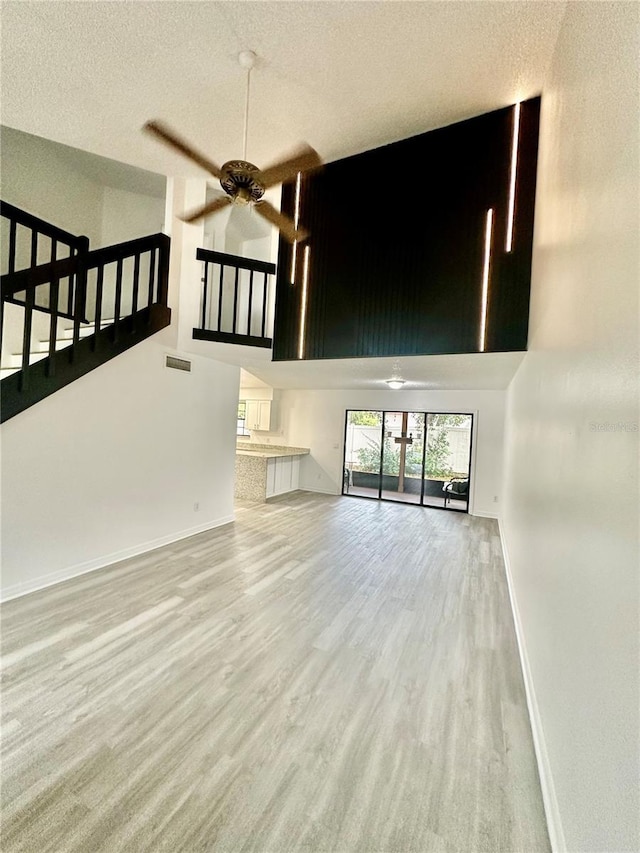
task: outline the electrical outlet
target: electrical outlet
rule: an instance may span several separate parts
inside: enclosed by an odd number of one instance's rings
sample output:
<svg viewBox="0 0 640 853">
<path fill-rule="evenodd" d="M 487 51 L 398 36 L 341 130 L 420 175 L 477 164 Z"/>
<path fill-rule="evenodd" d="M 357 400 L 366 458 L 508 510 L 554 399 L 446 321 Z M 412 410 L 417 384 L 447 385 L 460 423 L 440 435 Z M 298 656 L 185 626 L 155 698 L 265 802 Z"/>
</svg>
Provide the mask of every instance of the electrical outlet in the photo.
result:
<svg viewBox="0 0 640 853">
<path fill-rule="evenodd" d="M 194 512 L 198 512 L 200 508 L 199 502 L 195 502 L 193 506 Z"/>
<path fill-rule="evenodd" d="M 494 495 L 493 500 L 494 503 L 498 503 L 498 496 L 496 495 Z"/>
</svg>

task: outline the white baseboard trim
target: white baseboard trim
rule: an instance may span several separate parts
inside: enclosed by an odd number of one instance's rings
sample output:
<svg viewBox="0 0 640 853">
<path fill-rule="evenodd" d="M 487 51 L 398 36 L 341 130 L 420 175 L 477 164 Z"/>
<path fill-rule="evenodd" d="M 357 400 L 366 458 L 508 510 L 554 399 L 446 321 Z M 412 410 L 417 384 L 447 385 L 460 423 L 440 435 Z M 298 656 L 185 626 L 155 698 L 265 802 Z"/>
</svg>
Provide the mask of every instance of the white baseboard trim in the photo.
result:
<svg viewBox="0 0 640 853">
<path fill-rule="evenodd" d="M 553 853 L 567 853 L 567 849 L 547 748 L 526 648 L 520 615 L 515 594 L 510 562 L 503 521 L 499 518 L 499 529 L 508 587 L 516 634 L 534 746 L 550 842 Z"/>
<path fill-rule="evenodd" d="M 468 514 L 475 516 L 495 519 L 499 519 L 499 515 L 496 513 L 487 512 L 483 511 L 479 511 L 473 510 Z"/>
<path fill-rule="evenodd" d="M 203 523 L 194 527 L 136 545 L 65 569 L 43 575 L 32 580 L 12 585 L 3 590 L 0 600 L 2 603 L 20 597 L 111 565 L 126 559 L 140 555 L 158 548 L 235 521 L 234 514 L 216 520 Z"/>
<path fill-rule="evenodd" d="M 314 493 L 330 495 L 335 496 L 340 496 L 342 492 L 335 490 L 331 490 L 315 488 L 311 488 L 306 486 L 299 486 L 299 491 L 304 491 Z"/>
</svg>

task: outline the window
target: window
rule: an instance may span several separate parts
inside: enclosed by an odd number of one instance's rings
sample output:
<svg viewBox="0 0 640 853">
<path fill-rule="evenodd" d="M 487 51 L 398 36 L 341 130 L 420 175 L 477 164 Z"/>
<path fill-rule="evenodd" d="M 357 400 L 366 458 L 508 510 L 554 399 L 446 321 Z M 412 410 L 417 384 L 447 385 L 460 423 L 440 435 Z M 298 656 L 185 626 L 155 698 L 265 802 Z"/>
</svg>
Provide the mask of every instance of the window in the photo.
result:
<svg viewBox="0 0 640 853">
<path fill-rule="evenodd" d="M 246 401 L 242 400 L 238 403 L 237 424 L 237 435 L 246 436 L 250 436 L 250 431 L 246 427 Z"/>
</svg>

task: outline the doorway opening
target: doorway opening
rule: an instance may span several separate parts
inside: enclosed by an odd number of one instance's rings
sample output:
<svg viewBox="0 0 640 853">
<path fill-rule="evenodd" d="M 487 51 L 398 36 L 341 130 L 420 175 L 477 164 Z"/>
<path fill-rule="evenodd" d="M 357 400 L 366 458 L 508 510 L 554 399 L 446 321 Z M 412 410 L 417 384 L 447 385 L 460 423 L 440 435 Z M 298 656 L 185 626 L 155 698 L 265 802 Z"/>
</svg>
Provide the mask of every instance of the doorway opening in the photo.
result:
<svg viewBox="0 0 640 853">
<path fill-rule="evenodd" d="M 427 506 L 468 513 L 469 503 L 473 415 L 466 413 L 438 413 L 403 411 L 378 411 L 346 410 L 343 495 Z"/>
</svg>

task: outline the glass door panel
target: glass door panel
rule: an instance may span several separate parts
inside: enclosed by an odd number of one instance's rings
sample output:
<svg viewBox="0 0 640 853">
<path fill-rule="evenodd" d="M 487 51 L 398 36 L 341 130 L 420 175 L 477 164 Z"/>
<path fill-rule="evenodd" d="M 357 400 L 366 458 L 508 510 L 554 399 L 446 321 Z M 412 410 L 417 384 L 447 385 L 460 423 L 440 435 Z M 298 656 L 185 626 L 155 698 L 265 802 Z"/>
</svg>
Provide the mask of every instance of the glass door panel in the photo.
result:
<svg viewBox="0 0 640 853">
<path fill-rule="evenodd" d="M 356 495 L 366 497 L 380 498 L 381 475 L 381 456 L 383 413 L 379 411 L 347 411 L 343 481 L 343 494 Z"/>
<path fill-rule="evenodd" d="M 427 505 L 467 511 L 469 495 L 472 416 L 467 414 L 427 414 L 427 443 L 423 491 L 423 503 Z"/>
<path fill-rule="evenodd" d="M 384 412 L 384 430 L 382 480 L 382 498 L 411 503 L 420 504 L 421 498 L 423 451 L 424 413 L 411 412 Z"/>
</svg>

